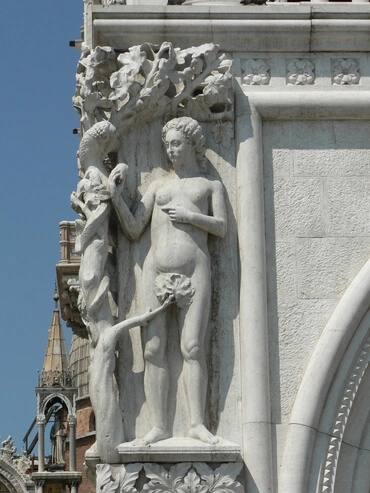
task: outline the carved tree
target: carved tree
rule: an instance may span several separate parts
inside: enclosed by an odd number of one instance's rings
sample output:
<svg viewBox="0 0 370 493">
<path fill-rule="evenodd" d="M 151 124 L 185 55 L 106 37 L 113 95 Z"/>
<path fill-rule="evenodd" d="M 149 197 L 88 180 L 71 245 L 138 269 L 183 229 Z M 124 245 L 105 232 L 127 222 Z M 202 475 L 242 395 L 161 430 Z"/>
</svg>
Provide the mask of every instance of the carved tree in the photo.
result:
<svg viewBox="0 0 370 493">
<path fill-rule="evenodd" d="M 76 92 L 73 101 L 74 107 L 80 114 L 82 131 L 85 131 L 98 121 L 105 119 L 110 121 L 117 129 L 120 134 L 137 121 L 144 122 L 153 121 L 165 115 L 169 118 L 187 115 L 201 121 L 231 121 L 233 116 L 232 111 L 232 102 L 229 94 L 232 87 L 232 59 L 226 54 L 219 54 L 219 46 L 209 43 L 183 50 L 173 47 L 171 43 L 165 42 L 158 48 L 148 43 L 131 47 L 128 52 L 117 55 L 111 47 L 98 47 L 91 51 L 84 50 L 78 63 Z"/>
</svg>

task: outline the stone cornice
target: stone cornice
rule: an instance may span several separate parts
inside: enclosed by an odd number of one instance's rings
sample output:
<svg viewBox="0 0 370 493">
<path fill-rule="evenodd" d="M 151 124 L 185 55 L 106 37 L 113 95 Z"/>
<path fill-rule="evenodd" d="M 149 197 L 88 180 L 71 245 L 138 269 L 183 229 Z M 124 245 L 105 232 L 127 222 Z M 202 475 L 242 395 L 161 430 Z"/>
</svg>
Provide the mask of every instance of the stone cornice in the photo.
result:
<svg viewBox="0 0 370 493">
<path fill-rule="evenodd" d="M 130 46 L 147 41 L 153 43 L 169 41 L 181 47 L 208 42 L 220 44 L 222 50 L 238 52 L 313 52 L 320 51 L 337 52 L 368 51 L 368 35 L 370 27 L 370 4 L 353 4 L 280 3 L 266 6 L 222 6 L 131 6 L 113 5 L 109 8 L 96 5 L 87 7 L 93 26 L 92 32 L 86 32 L 86 41 L 89 46 L 109 45 L 118 50 L 127 50 Z M 125 36 L 120 35 L 125 31 Z"/>
</svg>

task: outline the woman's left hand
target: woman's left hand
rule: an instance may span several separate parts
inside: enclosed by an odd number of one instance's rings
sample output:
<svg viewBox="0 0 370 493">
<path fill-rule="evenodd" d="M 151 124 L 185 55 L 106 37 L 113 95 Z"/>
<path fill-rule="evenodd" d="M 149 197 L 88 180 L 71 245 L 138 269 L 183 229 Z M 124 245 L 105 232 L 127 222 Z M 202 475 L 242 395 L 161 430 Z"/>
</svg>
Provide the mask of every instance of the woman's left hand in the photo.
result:
<svg viewBox="0 0 370 493">
<path fill-rule="evenodd" d="M 178 205 L 174 206 L 168 207 L 163 207 L 161 210 L 168 214 L 172 222 L 186 223 L 190 222 L 191 218 L 191 213 L 189 210 L 182 206 Z"/>
</svg>

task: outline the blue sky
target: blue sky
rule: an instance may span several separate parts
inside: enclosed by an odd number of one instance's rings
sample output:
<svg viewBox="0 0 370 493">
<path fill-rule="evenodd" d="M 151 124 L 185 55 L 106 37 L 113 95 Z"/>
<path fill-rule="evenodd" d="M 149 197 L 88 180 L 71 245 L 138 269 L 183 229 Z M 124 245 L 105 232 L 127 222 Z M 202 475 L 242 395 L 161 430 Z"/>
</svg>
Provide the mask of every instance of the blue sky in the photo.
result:
<svg viewBox="0 0 370 493">
<path fill-rule="evenodd" d="M 53 298 L 56 264 L 59 258 L 59 221 L 74 218 L 75 214 L 70 208 L 69 197 L 77 182 L 76 160 L 75 156 L 79 141 L 78 137 L 72 134 L 72 129 L 78 126 L 78 116 L 72 108 L 71 99 L 74 92 L 75 69 L 79 54 L 78 50 L 69 47 L 69 40 L 79 38 L 83 17 L 83 0 L 25 0 L 9 1 L 1 0 L 0 37 L 2 49 L 0 86 L 2 95 L 0 128 L 1 156 L 1 245 L 0 266 L 1 278 L 0 289 L 1 329 L 0 386 L 1 397 L 0 416 L 0 441 L 12 434 L 20 453 L 22 449 L 22 439 L 36 412 L 35 387 L 37 383 L 37 370 L 41 369 L 54 305 Z M 70 341 L 70 329 L 65 329 L 66 338 Z"/>
</svg>

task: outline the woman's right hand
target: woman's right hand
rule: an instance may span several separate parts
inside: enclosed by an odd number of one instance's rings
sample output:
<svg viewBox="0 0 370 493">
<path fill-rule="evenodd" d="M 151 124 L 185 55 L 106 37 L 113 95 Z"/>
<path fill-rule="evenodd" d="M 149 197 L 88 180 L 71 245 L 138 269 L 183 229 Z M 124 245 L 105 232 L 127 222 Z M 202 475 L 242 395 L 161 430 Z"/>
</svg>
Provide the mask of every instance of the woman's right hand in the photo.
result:
<svg viewBox="0 0 370 493">
<path fill-rule="evenodd" d="M 111 195 L 112 201 L 118 198 L 122 191 L 128 171 L 128 165 L 124 163 L 119 163 L 111 172 L 109 176 L 108 182 L 109 190 Z"/>
</svg>

